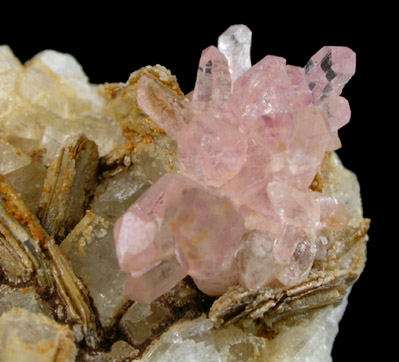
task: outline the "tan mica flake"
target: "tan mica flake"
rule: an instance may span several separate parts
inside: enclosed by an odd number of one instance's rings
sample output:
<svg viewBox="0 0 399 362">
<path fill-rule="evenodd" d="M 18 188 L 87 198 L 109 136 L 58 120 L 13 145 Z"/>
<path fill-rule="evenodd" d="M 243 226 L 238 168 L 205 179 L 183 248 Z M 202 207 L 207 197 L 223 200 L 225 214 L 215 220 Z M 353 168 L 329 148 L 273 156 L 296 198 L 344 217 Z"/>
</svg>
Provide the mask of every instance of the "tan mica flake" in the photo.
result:
<svg viewBox="0 0 399 362">
<path fill-rule="evenodd" d="M 90 305 L 89 295 L 85 287 L 75 274 L 70 263 L 58 247 L 55 242 L 42 227 L 35 215 L 30 212 L 17 193 L 5 182 L 4 178 L 0 178 L 0 194 L 1 202 L 0 213 L 1 241 L 5 249 L 10 250 L 1 261 L 3 271 L 9 282 L 14 283 L 24 282 L 36 286 L 42 297 L 51 298 L 56 307 L 54 312 L 58 319 L 68 322 L 72 327 L 76 341 L 85 339 L 87 344 L 93 348 L 98 344 L 99 340 L 95 317 Z M 13 274 L 14 270 L 19 270 L 21 264 L 24 275 Z M 9 255 L 14 256 L 19 264 L 15 264 L 14 260 Z M 3 259 L 7 257 L 7 263 Z"/>
</svg>

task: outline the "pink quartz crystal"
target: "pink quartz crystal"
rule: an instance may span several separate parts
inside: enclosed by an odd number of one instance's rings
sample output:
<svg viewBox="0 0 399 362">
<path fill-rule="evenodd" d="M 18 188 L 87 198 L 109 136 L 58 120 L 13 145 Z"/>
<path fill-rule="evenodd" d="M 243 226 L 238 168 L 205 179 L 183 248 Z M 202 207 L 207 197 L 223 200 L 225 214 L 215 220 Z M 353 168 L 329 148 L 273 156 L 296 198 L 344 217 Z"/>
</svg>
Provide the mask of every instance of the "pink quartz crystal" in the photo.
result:
<svg viewBox="0 0 399 362">
<path fill-rule="evenodd" d="M 346 208 L 336 197 L 332 196 L 318 195 L 317 200 L 320 205 L 320 220 L 323 226 L 330 230 L 338 231 L 343 229 L 346 226 L 350 219 L 350 215 Z"/>
<path fill-rule="evenodd" d="M 191 187 L 193 183 L 183 176 L 176 174 L 167 174 L 162 177 L 135 202 L 116 223 L 114 230 L 116 245 L 117 256 L 121 269 L 126 272 L 133 273 L 142 274 L 153 267 L 157 265 L 160 261 L 174 253 L 174 244 L 169 235 L 168 231 L 163 224 L 163 220 L 167 206 L 187 187 Z"/>
<path fill-rule="evenodd" d="M 187 275 L 186 271 L 178 261 L 176 257 L 173 255 L 164 260 L 153 268 L 140 276 L 134 276 L 128 275 L 124 285 L 124 295 L 130 299 L 139 302 L 148 304 L 171 289 L 182 279 Z"/>
<path fill-rule="evenodd" d="M 355 54 L 346 47 L 324 47 L 311 58 L 305 68 L 287 65 L 285 59 L 268 55 L 251 68 L 250 51 L 251 32 L 245 25 L 234 25 L 219 37 L 218 48 L 211 46 L 204 50 L 200 59 L 195 88 L 186 99 L 179 97 L 151 75 L 143 74 L 139 82 L 138 103 L 142 110 L 178 144 L 178 171 L 162 177 L 139 198 L 117 222 L 114 231 L 117 254 L 121 269 L 128 274 L 123 294 L 134 300 L 149 303 L 167 291 L 187 275 L 191 276 L 199 289 L 210 295 L 219 296 L 238 283 L 249 289 L 262 288 L 273 281 L 292 286 L 303 281 L 309 273 L 315 258 L 323 258 L 334 241 L 331 235 L 345 227 L 351 218 L 344 205 L 335 197 L 312 191 L 310 187 L 327 153 L 340 147 L 338 130 L 350 120 L 350 105 L 340 94 L 344 85 L 355 72 Z"/>
<path fill-rule="evenodd" d="M 344 86 L 355 73 L 356 57 L 355 53 L 350 49 L 345 47 L 331 46 L 326 46 L 322 48 L 310 59 L 305 68 L 306 79 L 313 94 L 313 101 L 317 104 L 327 97 L 333 95 L 340 95 Z"/>
<path fill-rule="evenodd" d="M 216 186 L 220 186 L 237 174 L 244 164 L 246 160 L 246 150 L 247 146 L 245 136 L 235 127 L 226 120 L 206 113 L 201 113 L 193 118 L 188 126 L 182 130 L 178 139 L 180 168 L 181 172 L 186 175 L 205 185 Z"/>
<path fill-rule="evenodd" d="M 187 268 L 187 273 L 196 279 L 204 282 L 207 294 L 219 295 L 225 291 L 231 286 L 232 278 L 236 283 L 238 279 L 238 273 L 235 269 L 235 253 L 239 245 L 245 230 L 243 218 L 234 205 L 227 197 L 219 196 L 203 188 L 191 188 L 183 191 L 180 197 L 168 211 L 167 220 L 171 226 L 173 238 L 176 244 L 176 250 L 178 257 Z M 211 286 L 217 281 L 217 289 Z"/>
</svg>

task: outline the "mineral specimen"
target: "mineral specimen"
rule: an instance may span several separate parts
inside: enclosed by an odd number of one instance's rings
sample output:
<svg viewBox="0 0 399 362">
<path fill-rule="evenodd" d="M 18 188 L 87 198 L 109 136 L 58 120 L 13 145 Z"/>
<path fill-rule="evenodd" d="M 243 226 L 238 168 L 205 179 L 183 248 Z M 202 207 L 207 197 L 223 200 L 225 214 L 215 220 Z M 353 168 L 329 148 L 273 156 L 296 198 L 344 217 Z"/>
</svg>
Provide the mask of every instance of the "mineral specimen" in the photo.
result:
<svg viewBox="0 0 399 362">
<path fill-rule="evenodd" d="M 73 56 L 46 49 L 23 66 L 7 46 L 0 46 L 0 187 L 0 361 L 139 361 L 208 361 L 329 362 L 332 345 L 351 287 L 364 269 L 369 219 L 364 219 L 357 176 L 344 168 L 335 152 L 342 145 L 337 132 L 349 121 L 351 113 L 348 101 L 340 93 L 355 71 L 355 55 L 348 47 L 324 46 L 303 68 L 286 64 L 282 57 L 267 56 L 251 67 L 250 52 L 252 32 L 244 25 L 233 25 L 219 37 L 218 46 L 210 46 L 201 53 L 194 90 L 185 96 L 172 73 L 161 65 L 144 67 L 132 73 L 126 83 L 92 85 Z"/>
<path fill-rule="evenodd" d="M 308 277 L 316 257 L 320 256 L 322 247 L 318 240 L 328 232 L 337 232 L 344 229 L 352 217 L 338 198 L 311 189 L 312 182 L 318 174 L 327 153 L 333 151 L 339 146 L 338 129 L 348 122 L 350 115 L 348 103 L 339 95 L 344 85 L 355 72 L 355 55 L 350 49 L 339 47 L 325 47 L 310 60 L 305 69 L 287 65 L 285 59 L 269 55 L 250 68 L 249 51 L 250 32 L 245 26 L 233 26 L 219 38 L 219 49 L 212 46 L 203 51 L 199 64 L 196 84 L 189 103 L 149 74 L 142 74 L 138 82 L 137 101 L 142 110 L 177 143 L 177 173 L 163 176 L 142 195 L 116 223 L 115 238 L 118 258 L 122 270 L 130 274 L 126 281 L 124 294 L 135 300 L 150 302 L 164 293 L 187 274 L 193 278 L 199 289 L 210 295 L 219 296 L 238 283 L 249 289 L 257 289 L 277 280 L 285 286 L 298 285 Z"/>
</svg>

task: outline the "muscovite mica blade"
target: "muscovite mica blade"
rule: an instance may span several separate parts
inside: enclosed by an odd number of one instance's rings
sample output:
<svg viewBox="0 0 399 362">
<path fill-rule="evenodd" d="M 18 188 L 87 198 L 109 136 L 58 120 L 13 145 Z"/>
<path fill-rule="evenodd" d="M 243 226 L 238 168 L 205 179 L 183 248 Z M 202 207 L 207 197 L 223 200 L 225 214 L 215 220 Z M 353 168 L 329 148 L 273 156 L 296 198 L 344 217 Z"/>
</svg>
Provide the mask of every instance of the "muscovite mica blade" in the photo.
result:
<svg viewBox="0 0 399 362">
<path fill-rule="evenodd" d="M 42 223 L 48 234 L 58 240 L 62 240 L 68 234 L 84 215 L 86 209 L 89 196 L 93 195 L 95 184 L 95 180 L 98 167 L 98 149 L 96 143 L 88 139 L 83 135 L 79 135 L 70 139 L 59 150 L 57 155 L 53 160 L 47 172 L 41 199 L 39 203 L 39 208 L 38 215 Z"/>
<path fill-rule="evenodd" d="M 244 25 L 233 25 L 218 37 L 218 46 L 208 46 L 201 54 L 194 90 L 185 96 L 173 74 L 161 65 L 147 66 L 132 73 L 127 82 L 92 85 L 73 56 L 49 50 L 41 52 L 23 66 L 7 46 L 0 46 L 0 209 L 0 361 L 12 362 L 14 350 L 22 347 L 39 361 L 125 362 L 214 361 L 329 362 L 332 345 L 353 284 L 359 277 L 365 265 L 368 219 L 364 219 L 357 176 L 345 169 L 334 151 L 341 147 L 338 131 L 351 120 L 350 104 L 340 93 L 355 71 L 356 54 L 346 47 L 326 46 L 314 55 L 304 67 L 287 64 L 286 59 L 269 54 L 252 66 L 250 52 L 252 32 Z"/>
</svg>

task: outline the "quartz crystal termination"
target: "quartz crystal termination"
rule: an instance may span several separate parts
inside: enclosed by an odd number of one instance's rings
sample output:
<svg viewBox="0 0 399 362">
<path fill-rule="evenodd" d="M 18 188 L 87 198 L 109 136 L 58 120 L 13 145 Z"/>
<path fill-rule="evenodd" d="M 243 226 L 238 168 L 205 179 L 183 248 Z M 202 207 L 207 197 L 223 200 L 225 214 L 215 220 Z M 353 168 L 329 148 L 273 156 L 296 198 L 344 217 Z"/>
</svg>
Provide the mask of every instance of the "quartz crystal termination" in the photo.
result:
<svg viewBox="0 0 399 362">
<path fill-rule="evenodd" d="M 355 72 L 355 53 L 348 48 L 334 46 L 324 47 L 311 58 L 305 68 L 287 65 L 284 58 L 268 55 L 251 67 L 250 54 L 251 32 L 245 25 L 234 25 L 219 37 L 218 48 L 211 46 L 203 51 L 199 64 L 196 84 L 189 100 L 179 96 L 168 89 L 150 74 L 144 74 L 139 81 L 137 101 L 142 110 L 178 144 L 178 171 L 163 176 L 138 199 L 117 222 L 114 232 L 118 259 L 122 270 L 129 274 L 125 286 L 124 294 L 133 300 L 148 303 L 166 292 L 187 274 L 191 276 L 199 289 L 209 295 L 221 296 L 229 287 L 240 284 L 251 291 L 277 281 L 286 286 L 295 286 L 306 279 L 315 260 L 322 257 L 331 243 L 322 242 L 327 234 L 343 230 L 352 217 L 341 201 L 333 195 L 324 195 L 311 187 L 326 155 L 341 147 L 337 131 L 350 120 L 350 105 L 340 94 L 344 85 Z"/>
</svg>

